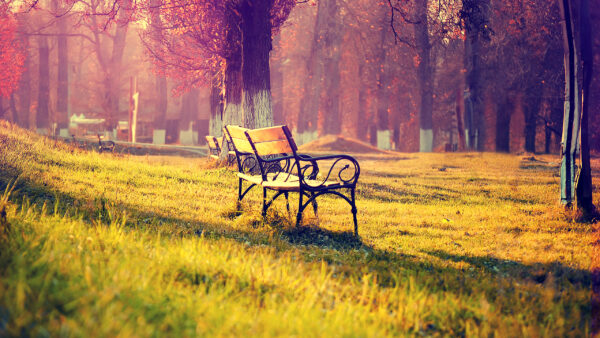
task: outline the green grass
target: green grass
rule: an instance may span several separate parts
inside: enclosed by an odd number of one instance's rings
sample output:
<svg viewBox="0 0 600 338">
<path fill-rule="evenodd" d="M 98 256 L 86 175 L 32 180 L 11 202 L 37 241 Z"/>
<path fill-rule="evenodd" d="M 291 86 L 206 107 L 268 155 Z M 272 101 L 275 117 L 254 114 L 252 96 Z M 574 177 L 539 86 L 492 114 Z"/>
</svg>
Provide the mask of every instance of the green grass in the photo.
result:
<svg viewBox="0 0 600 338">
<path fill-rule="evenodd" d="M 0 216 L 0 335 L 66 336 L 132 336 L 261 335 L 309 336 L 456 335 L 539 336 L 590 335 L 591 254 L 595 237 L 590 224 L 578 223 L 558 205 L 557 156 L 536 156 L 535 160 L 513 155 L 491 154 L 416 154 L 359 156 L 362 172 L 357 192 L 360 241 L 353 237 L 350 207 L 340 199 L 325 197 L 319 201 L 319 220 L 307 208 L 305 226 L 296 228 L 279 200 L 265 222 L 260 218 L 259 190 L 251 192 L 241 211 L 236 208 L 236 176 L 232 170 L 213 167 L 203 159 L 172 157 L 141 157 L 84 152 L 2 123 L 0 127 L 0 188 L 8 187 L 0 204 L 7 217 Z M 598 206 L 598 177 L 594 177 L 596 202 Z"/>
</svg>

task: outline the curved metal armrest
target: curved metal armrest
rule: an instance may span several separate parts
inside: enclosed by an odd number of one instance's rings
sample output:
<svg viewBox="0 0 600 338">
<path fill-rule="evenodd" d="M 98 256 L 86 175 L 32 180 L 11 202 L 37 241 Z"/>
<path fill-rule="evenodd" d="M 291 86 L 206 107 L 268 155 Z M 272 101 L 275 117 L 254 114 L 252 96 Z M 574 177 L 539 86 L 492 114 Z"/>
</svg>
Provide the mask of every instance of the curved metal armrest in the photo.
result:
<svg viewBox="0 0 600 338">
<path fill-rule="evenodd" d="M 329 185 L 328 181 L 335 179 L 335 180 L 344 185 L 355 185 L 358 180 L 360 173 L 360 166 L 357 160 L 353 156 L 341 154 L 339 155 L 330 155 L 314 157 L 299 158 L 299 162 L 310 162 L 303 166 L 300 164 L 302 183 L 312 188 L 318 189 L 323 188 Z M 318 163 L 320 161 L 333 161 L 329 168 L 325 177 L 316 179 L 319 170 Z M 316 168 L 316 174 L 314 171 Z"/>
</svg>

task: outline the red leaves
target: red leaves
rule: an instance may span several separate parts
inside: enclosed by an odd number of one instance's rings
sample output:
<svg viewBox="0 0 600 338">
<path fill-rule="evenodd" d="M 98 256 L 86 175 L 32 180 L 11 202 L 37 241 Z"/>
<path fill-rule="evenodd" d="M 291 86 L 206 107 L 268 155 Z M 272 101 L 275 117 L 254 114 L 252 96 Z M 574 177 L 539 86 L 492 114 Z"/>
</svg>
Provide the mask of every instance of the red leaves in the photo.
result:
<svg viewBox="0 0 600 338">
<path fill-rule="evenodd" d="M 25 57 L 15 38 L 16 22 L 10 13 L 5 9 L 0 15 L 0 96 L 7 97 L 17 88 L 20 77 L 23 70 L 24 58 Z"/>
</svg>

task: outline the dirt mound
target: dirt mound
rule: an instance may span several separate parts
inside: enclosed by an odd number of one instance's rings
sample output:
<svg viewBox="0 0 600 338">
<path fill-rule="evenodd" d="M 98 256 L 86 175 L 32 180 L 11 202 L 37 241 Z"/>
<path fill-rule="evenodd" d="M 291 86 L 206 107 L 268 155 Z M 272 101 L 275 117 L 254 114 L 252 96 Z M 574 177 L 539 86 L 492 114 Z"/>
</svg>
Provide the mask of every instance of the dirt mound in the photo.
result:
<svg viewBox="0 0 600 338">
<path fill-rule="evenodd" d="M 313 151 L 324 152 L 353 153 L 376 153 L 387 154 L 390 152 L 379 149 L 369 144 L 359 140 L 339 135 L 325 135 L 323 137 L 299 146 L 299 150 L 305 152 L 309 152 Z"/>
</svg>

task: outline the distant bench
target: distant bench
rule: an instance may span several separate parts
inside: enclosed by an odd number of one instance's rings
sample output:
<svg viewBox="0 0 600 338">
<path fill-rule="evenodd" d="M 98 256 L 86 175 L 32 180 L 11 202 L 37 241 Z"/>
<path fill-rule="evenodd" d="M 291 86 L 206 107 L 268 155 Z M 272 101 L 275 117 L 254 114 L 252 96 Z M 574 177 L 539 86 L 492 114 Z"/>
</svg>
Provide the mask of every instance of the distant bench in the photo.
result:
<svg viewBox="0 0 600 338">
<path fill-rule="evenodd" d="M 263 206 L 262 215 L 266 215 L 267 210 L 277 197 L 284 195 L 287 203 L 289 192 L 297 192 L 299 196 L 299 201 L 296 225 L 301 225 L 303 211 L 311 203 L 317 215 L 317 197 L 326 194 L 332 194 L 343 198 L 351 207 L 354 225 L 354 233 L 358 237 L 357 212 L 355 200 L 356 185 L 360 174 L 360 167 L 357 160 L 348 155 L 333 155 L 314 157 L 297 153 L 297 147 L 292 135 L 287 126 L 279 126 L 252 130 L 230 125 L 224 128 L 226 137 L 230 141 L 237 161 L 239 182 L 238 191 L 238 201 L 242 200 L 245 195 L 255 186 L 261 186 L 263 190 Z M 275 191 L 273 197 L 267 202 L 267 191 Z M 324 167 L 328 168 L 323 177 L 319 177 L 320 171 Z M 243 187 L 243 181 L 250 184 L 245 190 Z M 289 212 L 289 203 L 286 204 Z"/>
<path fill-rule="evenodd" d="M 210 135 L 209 135 L 205 137 L 207 142 L 208 150 L 208 157 L 214 159 L 219 161 L 221 153 L 223 150 L 221 146 L 217 137 Z M 228 151 L 227 161 L 228 165 L 232 164 L 233 162 L 233 158 L 236 154 L 231 150 Z"/>
</svg>

